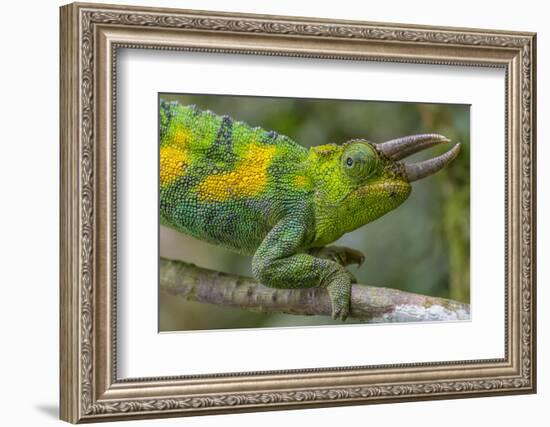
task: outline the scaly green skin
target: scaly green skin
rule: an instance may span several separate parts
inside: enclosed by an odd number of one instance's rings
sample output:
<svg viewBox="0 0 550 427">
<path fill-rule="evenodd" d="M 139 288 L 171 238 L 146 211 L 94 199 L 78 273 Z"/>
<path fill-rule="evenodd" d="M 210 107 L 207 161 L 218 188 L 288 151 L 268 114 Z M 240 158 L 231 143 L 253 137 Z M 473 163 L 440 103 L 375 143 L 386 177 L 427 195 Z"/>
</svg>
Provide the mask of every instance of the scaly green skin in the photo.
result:
<svg viewBox="0 0 550 427">
<path fill-rule="evenodd" d="M 341 145 L 329 144 L 306 149 L 285 136 L 240 122 L 191 106 L 161 102 L 160 117 L 160 216 L 162 224 L 184 233 L 247 255 L 253 255 L 252 268 L 255 278 L 265 285 L 278 288 L 327 287 L 333 304 L 333 317 L 345 318 L 349 311 L 350 294 L 353 277 L 344 267 L 349 264 L 362 262 L 362 254 L 352 249 L 326 246 L 344 234 L 376 219 L 400 205 L 408 196 L 411 189 L 399 164 L 387 159 L 365 140 L 353 140 Z"/>
</svg>

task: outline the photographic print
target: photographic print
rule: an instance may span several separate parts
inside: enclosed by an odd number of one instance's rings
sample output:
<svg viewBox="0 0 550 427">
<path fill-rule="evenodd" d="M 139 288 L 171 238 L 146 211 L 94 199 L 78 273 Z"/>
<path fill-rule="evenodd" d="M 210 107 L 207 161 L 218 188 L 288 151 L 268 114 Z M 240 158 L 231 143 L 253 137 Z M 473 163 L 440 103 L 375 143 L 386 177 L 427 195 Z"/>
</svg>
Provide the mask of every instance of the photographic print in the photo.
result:
<svg viewBox="0 0 550 427">
<path fill-rule="evenodd" d="M 159 327 L 160 332 L 199 330 L 401 322 L 469 320 L 470 284 L 470 105 L 372 101 L 159 93 L 159 220 L 160 226 Z"/>
<path fill-rule="evenodd" d="M 536 393 L 536 34 L 531 32 L 461 28 L 142 7 L 74 3 L 60 8 L 60 419 L 74 423 Z"/>
</svg>

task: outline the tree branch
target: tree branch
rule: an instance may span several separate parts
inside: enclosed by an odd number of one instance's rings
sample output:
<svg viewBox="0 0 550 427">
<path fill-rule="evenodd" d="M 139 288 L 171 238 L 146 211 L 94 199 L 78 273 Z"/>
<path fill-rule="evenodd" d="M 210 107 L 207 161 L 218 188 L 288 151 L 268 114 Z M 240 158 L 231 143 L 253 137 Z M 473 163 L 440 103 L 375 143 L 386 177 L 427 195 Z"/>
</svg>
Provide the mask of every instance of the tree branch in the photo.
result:
<svg viewBox="0 0 550 427">
<path fill-rule="evenodd" d="M 160 258 L 160 289 L 168 294 L 182 296 L 188 300 L 242 308 L 262 312 L 273 312 L 303 315 L 331 315 L 331 305 L 327 291 L 323 288 L 289 289 L 275 289 L 264 286 L 247 277 L 231 275 L 198 267 L 185 262 Z M 455 301 L 411 293 L 393 289 L 355 284 L 352 288 L 350 317 L 370 323 L 391 322 L 470 320 L 470 305 Z"/>
</svg>

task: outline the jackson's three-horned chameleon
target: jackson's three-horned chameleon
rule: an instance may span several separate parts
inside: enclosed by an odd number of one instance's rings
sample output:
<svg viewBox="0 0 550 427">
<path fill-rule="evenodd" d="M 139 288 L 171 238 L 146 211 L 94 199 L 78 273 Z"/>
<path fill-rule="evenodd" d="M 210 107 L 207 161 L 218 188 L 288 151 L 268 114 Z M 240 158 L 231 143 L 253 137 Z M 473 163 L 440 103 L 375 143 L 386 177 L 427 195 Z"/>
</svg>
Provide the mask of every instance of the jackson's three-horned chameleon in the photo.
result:
<svg viewBox="0 0 550 427">
<path fill-rule="evenodd" d="M 361 139 L 350 140 L 341 145 L 327 144 L 306 149 L 286 136 L 206 111 L 190 106 L 160 101 L 160 220 L 162 224 L 184 233 L 246 255 L 253 255 L 252 270 L 256 279 L 266 286 L 279 288 L 326 287 L 331 298 L 333 318 L 346 318 L 349 312 L 351 285 L 356 280 L 345 267 L 353 263 L 362 264 L 364 257 L 358 250 L 337 246 L 326 246 L 343 235 L 376 219 L 399 206 L 410 194 L 411 182 L 437 172 L 456 157 L 461 146 L 457 144 L 440 156 L 413 164 L 405 164 L 399 161 L 409 155 L 440 143 L 450 142 L 447 138 L 436 134 L 414 135 L 377 144 Z"/>
</svg>

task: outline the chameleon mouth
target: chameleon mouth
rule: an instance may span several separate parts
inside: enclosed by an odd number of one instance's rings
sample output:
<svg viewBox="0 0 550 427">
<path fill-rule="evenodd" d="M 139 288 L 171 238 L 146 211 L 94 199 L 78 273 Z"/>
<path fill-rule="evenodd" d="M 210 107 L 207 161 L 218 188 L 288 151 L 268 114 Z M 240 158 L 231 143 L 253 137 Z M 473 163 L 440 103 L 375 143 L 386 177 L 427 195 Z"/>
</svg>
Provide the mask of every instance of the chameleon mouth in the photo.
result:
<svg viewBox="0 0 550 427">
<path fill-rule="evenodd" d="M 375 145 L 376 149 L 386 157 L 394 161 L 400 160 L 413 154 L 440 144 L 452 142 L 447 137 L 437 134 L 420 134 L 399 138 Z M 404 163 L 404 173 L 409 183 L 434 174 L 443 168 L 456 158 L 460 150 L 460 143 L 456 143 L 450 150 L 440 155 L 430 159 L 414 163 Z"/>
<path fill-rule="evenodd" d="M 384 193 L 390 198 L 388 199 L 397 200 L 402 198 L 406 198 L 409 194 L 411 189 L 409 183 L 402 181 L 395 180 L 395 181 L 381 183 L 363 187 L 357 190 L 358 193 L 364 193 L 362 192 L 373 193 L 371 192 L 380 193 Z"/>
</svg>

